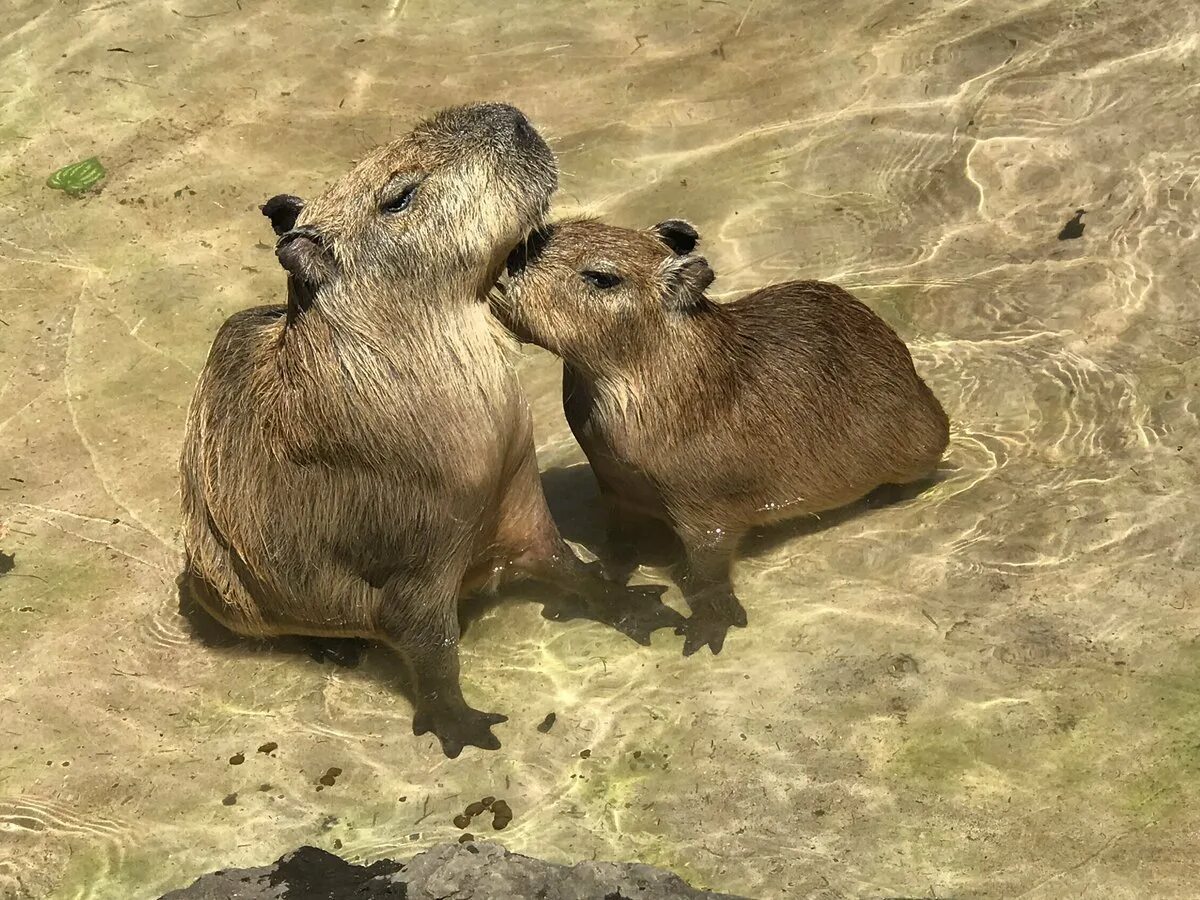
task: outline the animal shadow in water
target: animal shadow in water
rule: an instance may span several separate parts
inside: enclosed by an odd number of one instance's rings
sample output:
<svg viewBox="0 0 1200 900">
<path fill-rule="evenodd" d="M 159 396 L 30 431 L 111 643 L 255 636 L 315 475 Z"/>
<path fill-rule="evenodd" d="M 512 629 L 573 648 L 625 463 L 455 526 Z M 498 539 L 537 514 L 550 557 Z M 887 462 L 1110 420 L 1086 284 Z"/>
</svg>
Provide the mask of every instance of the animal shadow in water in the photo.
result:
<svg viewBox="0 0 1200 900">
<path fill-rule="evenodd" d="M 605 514 L 598 487 L 590 467 L 586 462 L 569 466 L 547 469 L 542 474 L 543 490 L 553 517 L 564 538 L 582 545 L 599 558 L 603 558 L 606 550 L 606 531 Z M 654 522 L 644 534 L 639 526 L 640 560 L 644 565 L 654 568 L 667 568 L 682 558 L 682 548 L 672 530 L 664 523 Z"/>
<path fill-rule="evenodd" d="M 845 523 L 872 510 L 909 501 L 917 497 L 952 473 L 955 467 L 944 460 L 940 467 L 927 478 L 904 485 L 884 484 L 856 502 L 813 516 L 803 516 L 753 530 L 742 542 L 738 557 L 750 557 L 769 552 L 785 544 Z M 564 537 L 581 544 L 602 558 L 605 551 L 605 529 L 603 505 L 595 479 L 587 463 L 545 470 L 543 474 L 543 487 L 552 513 Z M 656 527 L 642 535 L 641 563 L 647 567 L 670 569 L 676 581 L 682 575 L 683 547 L 668 526 L 656 523 Z"/>
<path fill-rule="evenodd" d="M 186 571 L 177 576 L 178 609 L 192 638 L 214 651 L 227 654 L 265 653 L 307 659 L 316 665 L 329 664 L 344 671 L 354 670 L 357 677 L 378 683 L 394 685 L 415 707 L 416 695 L 414 679 L 406 661 L 389 648 L 363 639 L 301 636 L 247 637 L 232 632 L 207 613 L 195 595 L 196 587 Z M 579 618 L 600 622 L 583 603 L 560 592 L 532 582 L 525 582 L 520 587 L 520 599 L 542 604 L 545 618 L 562 621 Z M 495 594 L 469 594 L 460 600 L 458 611 L 461 633 L 465 637 L 473 625 L 495 606 L 515 600 L 512 590 L 503 590 Z"/>
<path fill-rule="evenodd" d="M 907 484 L 884 484 L 870 492 L 862 498 L 847 505 L 823 512 L 816 516 L 804 516 L 761 527 L 751 532 L 743 543 L 740 556 L 753 556 L 769 552 L 793 541 L 839 526 L 874 510 L 901 504 L 915 499 L 940 482 L 953 470 L 949 467 L 940 467 L 927 477 Z"/>
</svg>

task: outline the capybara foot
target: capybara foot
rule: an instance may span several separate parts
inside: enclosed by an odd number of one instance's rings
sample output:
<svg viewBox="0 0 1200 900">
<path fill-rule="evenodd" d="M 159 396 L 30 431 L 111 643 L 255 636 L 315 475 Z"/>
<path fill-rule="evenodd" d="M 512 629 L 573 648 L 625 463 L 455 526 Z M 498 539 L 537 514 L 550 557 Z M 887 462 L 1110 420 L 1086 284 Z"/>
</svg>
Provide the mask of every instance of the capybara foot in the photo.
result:
<svg viewBox="0 0 1200 900">
<path fill-rule="evenodd" d="M 718 594 L 709 594 L 691 599 L 692 615 L 675 632 L 685 637 L 683 654 L 688 657 L 707 645 L 715 656 L 722 650 L 729 627 L 747 627 L 747 614 L 736 596 L 730 591 L 723 590 Z"/>
<path fill-rule="evenodd" d="M 507 715 L 486 713 L 474 709 L 463 703 L 457 706 L 431 704 L 417 709 L 413 723 L 414 734 L 419 736 L 431 732 L 439 739 L 443 751 L 448 758 L 457 758 L 465 746 L 471 745 L 487 750 L 498 750 L 501 746 L 500 740 L 490 731 L 492 726 L 507 721 Z"/>
</svg>

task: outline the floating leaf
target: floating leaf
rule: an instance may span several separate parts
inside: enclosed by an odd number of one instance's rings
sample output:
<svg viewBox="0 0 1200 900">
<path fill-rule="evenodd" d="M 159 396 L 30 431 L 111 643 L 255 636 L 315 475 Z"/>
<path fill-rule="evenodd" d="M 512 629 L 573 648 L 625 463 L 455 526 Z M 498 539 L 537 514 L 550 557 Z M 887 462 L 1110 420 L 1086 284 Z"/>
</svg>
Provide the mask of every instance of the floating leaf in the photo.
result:
<svg viewBox="0 0 1200 900">
<path fill-rule="evenodd" d="M 106 171 L 96 156 L 88 159 L 62 168 L 52 174 L 47 180 L 47 185 L 52 188 L 62 190 L 71 195 L 79 195 L 90 189 L 105 177 Z"/>
</svg>

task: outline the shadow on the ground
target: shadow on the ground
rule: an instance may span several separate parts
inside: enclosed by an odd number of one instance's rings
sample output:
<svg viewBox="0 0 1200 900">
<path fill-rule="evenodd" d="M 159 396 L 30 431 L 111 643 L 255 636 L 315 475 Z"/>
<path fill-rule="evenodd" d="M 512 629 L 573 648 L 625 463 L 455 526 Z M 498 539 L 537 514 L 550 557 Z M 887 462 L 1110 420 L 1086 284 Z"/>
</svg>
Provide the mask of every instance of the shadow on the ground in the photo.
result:
<svg viewBox="0 0 1200 900">
<path fill-rule="evenodd" d="M 953 464 L 945 462 L 927 479 L 904 485 L 883 485 L 856 502 L 820 514 L 786 521 L 752 531 L 742 542 L 738 555 L 743 558 L 768 553 L 784 544 L 836 527 L 878 509 L 911 501 L 952 474 Z M 591 470 L 587 463 L 550 469 L 543 473 L 543 484 L 549 506 L 564 537 L 584 546 L 594 555 L 602 557 L 605 550 L 604 512 L 598 488 Z M 682 561 L 682 547 L 667 524 L 656 524 L 646 535 L 641 557 L 642 564 L 654 568 L 676 568 Z"/>
</svg>

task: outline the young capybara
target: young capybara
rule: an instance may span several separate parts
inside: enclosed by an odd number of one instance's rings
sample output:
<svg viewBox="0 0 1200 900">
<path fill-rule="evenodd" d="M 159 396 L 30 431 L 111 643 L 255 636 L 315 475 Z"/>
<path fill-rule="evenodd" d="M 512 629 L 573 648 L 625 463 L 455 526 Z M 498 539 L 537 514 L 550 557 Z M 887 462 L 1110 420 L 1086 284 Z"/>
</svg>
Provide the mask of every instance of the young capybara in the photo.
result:
<svg viewBox="0 0 1200 900">
<path fill-rule="evenodd" d="M 906 346 L 883 321 L 839 286 L 818 282 L 791 282 L 760 289 L 729 303 L 715 303 L 704 294 L 715 276 L 704 258 L 692 254 L 699 237 L 690 224 L 674 219 L 642 232 L 579 219 L 541 229 L 514 250 L 508 262 L 510 282 L 492 301 L 498 315 L 520 339 L 539 345 L 564 359 L 563 398 L 567 421 L 590 462 L 609 513 L 610 550 L 619 564 L 634 558 L 630 538 L 639 519 L 663 520 L 679 534 L 689 565 L 683 588 L 694 615 L 681 627 L 688 655 L 705 645 L 719 653 L 730 625 L 745 626 L 746 614 L 733 591 L 729 572 L 738 541 L 751 527 L 842 506 L 881 485 L 919 480 L 933 472 L 948 444 L 948 417 L 916 371 Z"/>
<path fill-rule="evenodd" d="M 563 542 L 545 504 L 535 457 L 530 413 L 510 360 L 511 340 L 490 315 L 485 298 L 511 249 L 543 216 L 558 178 L 552 153 L 521 112 L 503 104 L 448 109 L 419 124 L 410 134 L 372 152 L 311 204 L 283 194 L 263 206 L 279 236 L 276 253 L 287 274 L 288 303 L 240 311 L 225 322 L 216 337 L 189 410 L 181 466 L 186 562 L 184 586 L 215 619 L 239 634 L 368 638 L 388 643 L 411 664 L 416 686 L 415 734 L 433 732 L 451 758 L 466 745 L 499 748 L 491 727 L 505 718 L 469 708 L 460 688 L 458 600 L 464 592 L 510 577 L 534 577 L 583 596 L 598 616 L 646 642 L 652 626 L 682 621 L 657 600 L 658 589 L 627 590 L 602 579 Z"/>
</svg>

